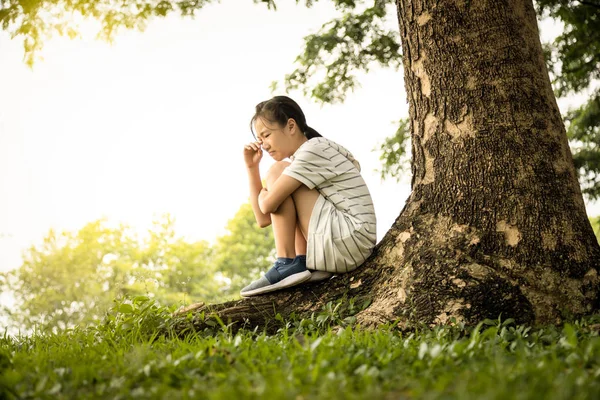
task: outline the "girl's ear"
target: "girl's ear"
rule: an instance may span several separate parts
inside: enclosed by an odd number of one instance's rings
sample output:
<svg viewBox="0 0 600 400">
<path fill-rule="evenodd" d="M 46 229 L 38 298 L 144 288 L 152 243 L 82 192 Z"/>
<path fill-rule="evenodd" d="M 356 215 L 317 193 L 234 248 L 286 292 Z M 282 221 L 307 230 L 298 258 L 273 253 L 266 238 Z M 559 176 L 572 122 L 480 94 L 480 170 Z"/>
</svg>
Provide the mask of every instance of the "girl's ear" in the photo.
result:
<svg viewBox="0 0 600 400">
<path fill-rule="evenodd" d="M 294 132 L 297 125 L 296 124 L 294 120 L 290 118 L 288 121 L 288 129 L 291 131 L 289 132 Z"/>
</svg>

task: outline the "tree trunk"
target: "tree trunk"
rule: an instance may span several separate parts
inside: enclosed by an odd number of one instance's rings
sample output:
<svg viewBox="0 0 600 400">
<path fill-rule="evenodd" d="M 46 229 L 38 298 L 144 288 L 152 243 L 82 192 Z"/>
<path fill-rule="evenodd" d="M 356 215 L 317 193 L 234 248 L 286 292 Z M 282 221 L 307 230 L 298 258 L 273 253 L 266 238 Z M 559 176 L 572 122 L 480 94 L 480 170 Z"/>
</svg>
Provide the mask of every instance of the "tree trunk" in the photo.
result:
<svg viewBox="0 0 600 400">
<path fill-rule="evenodd" d="M 404 61 L 405 86 L 408 94 L 412 134 L 412 192 L 403 211 L 364 266 L 354 272 L 317 285 L 305 285 L 270 295 L 203 308 L 215 311 L 225 320 L 263 326 L 279 312 L 284 318 L 294 311 L 299 317 L 319 310 L 326 302 L 348 296 L 370 297 L 372 304 L 358 315 L 358 322 L 374 324 L 396 320 L 441 325 L 454 320 L 474 324 L 485 318 L 510 317 L 522 324 L 554 323 L 599 311 L 600 249 L 586 214 L 563 123 L 550 83 L 543 56 L 532 0 L 397 0 Z"/>
</svg>

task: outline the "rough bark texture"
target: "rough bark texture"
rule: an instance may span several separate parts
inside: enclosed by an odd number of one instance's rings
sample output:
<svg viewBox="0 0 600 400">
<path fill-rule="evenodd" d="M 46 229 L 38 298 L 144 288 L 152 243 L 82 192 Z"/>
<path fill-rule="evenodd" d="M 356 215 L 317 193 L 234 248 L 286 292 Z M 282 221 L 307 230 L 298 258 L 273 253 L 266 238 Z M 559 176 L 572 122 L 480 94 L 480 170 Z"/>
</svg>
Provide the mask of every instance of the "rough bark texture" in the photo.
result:
<svg viewBox="0 0 600 400">
<path fill-rule="evenodd" d="M 405 84 L 409 99 L 413 146 L 412 193 L 403 211 L 366 264 L 353 274 L 338 277 L 327 283 L 301 287 L 267 296 L 204 308 L 218 312 L 225 319 L 259 325 L 273 319 L 273 313 L 305 315 L 344 295 L 372 298 L 372 304 L 359 314 L 359 323 L 374 324 L 399 319 L 409 322 L 444 324 L 453 318 L 472 325 L 484 318 L 511 317 L 522 323 L 553 323 L 598 311 L 600 250 L 586 214 L 563 124 L 544 62 L 532 0 L 459 0 L 453 1 L 397 0 L 404 59 Z"/>
</svg>

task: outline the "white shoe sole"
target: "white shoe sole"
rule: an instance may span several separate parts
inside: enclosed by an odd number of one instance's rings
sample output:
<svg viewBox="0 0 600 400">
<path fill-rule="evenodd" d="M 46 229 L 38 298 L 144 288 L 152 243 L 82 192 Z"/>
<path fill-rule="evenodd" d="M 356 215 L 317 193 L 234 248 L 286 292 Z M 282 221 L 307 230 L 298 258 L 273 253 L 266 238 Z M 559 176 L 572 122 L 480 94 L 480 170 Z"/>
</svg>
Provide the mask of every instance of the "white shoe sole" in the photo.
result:
<svg viewBox="0 0 600 400">
<path fill-rule="evenodd" d="M 260 288 L 245 292 L 241 292 L 240 295 L 244 297 L 248 297 L 256 295 L 270 292 L 293 286 L 297 285 L 310 279 L 311 275 L 310 271 L 307 270 L 300 273 L 294 274 L 274 284 Z"/>
</svg>

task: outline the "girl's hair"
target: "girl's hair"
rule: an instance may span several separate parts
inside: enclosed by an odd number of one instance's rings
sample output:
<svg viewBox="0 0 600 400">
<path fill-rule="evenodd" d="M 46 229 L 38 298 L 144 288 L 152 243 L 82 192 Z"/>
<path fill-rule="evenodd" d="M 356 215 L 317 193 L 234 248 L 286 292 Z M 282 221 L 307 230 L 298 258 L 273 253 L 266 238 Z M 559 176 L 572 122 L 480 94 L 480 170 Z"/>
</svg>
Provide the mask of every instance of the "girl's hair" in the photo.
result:
<svg viewBox="0 0 600 400">
<path fill-rule="evenodd" d="M 271 99 L 257 104 L 255 113 L 250 122 L 250 128 L 255 140 L 256 136 L 253 129 L 253 125 L 257 118 L 261 118 L 272 123 L 277 123 L 282 126 L 285 126 L 290 118 L 294 119 L 305 136 L 309 139 L 323 136 L 314 129 L 307 125 L 305 115 L 297 103 L 287 96 L 276 96 Z"/>
</svg>

